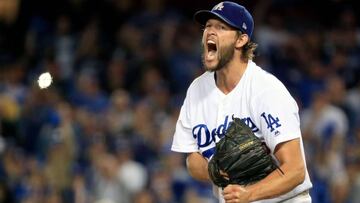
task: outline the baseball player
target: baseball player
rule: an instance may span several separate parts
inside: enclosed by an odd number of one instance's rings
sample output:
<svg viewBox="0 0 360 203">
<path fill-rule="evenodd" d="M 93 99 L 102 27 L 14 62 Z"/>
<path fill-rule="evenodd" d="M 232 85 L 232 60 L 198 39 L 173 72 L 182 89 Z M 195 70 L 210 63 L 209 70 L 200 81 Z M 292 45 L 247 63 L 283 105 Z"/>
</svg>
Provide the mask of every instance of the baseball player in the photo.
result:
<svg viewBox="0 0 360 203">
<path fill-rule="evenodd" d="M 204 26 L 202 41 L 203 49 L 203 62 L 206 72 L 194 80 L 188 89 L 176 126 L 176 131 L 173 138 L 172 150 L 177 152 L 188 153 L 187 160 L 187 167 L 191 176 L 198 180 L 209 180 L 207 164 L 214 153 L 215 145 L 224 135 L 232 116 L 241 118 L 265 144 L 283 172 L 283 174 L 276 170 L 260 181 L 248 186 L 236 185 L 229 185 L 218 190 L 219 200 L 226 203 L 237 202 L 312 202 L 308 191 L 312 186 L 306 167 L 303 145 L 301 136 L 297 104 L 286 88 L 277 78 L 263 70 L 252 61 L 256 44 L 251 39 L 254 25 L 252 16 L 244 7 L 232 2 L 225 1 L 218 4 L 209 11 L 204 9 L 194 14 L 194 20 Z"/>
</svg>

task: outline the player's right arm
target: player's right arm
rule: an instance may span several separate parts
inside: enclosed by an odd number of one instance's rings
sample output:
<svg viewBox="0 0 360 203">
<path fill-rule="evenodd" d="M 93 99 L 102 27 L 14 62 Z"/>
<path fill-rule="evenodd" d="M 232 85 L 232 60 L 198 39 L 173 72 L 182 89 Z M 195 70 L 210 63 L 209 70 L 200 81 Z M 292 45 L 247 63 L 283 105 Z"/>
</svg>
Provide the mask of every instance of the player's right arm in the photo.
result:
<svg viewBox="0 0 360 203">
<path fill-rule="evenodd" d="M 187 155 L 186 163 L 187 169 L 190 175 L 195 179 L 201 181 L 210 181 L 209 175 L 208 172 L 208 162 L 201 154 L 197 152 L 194 152 Z"/>
<path fill-rule="evenodd" d="M 192 112 L 190 102 L 191 99 L 194 100 L 194 98 L 191 98 L 190 87 L 185 99 L 181 108 L 179 116 L 176 124 L 176 128 L 175 133 L 173 139 L 171 150 L 176 152 L 185 153 L 187 154 L 186 165 L 189 175 L 196 180 L 203 181 L 210 181 L 208 173 L 208 162 L 206 158 L 202 155 L 197 143 L 197 139 L 193 136 L 192 127 L 191 116 L 192 118 L 194 112 Z"/>
<path fill-rule="evenodd" d="M 190 117 L 191 117 L 189 100 L 191 99 L 188 93 L 181 108 L 179 116 L 176 124 L 176 128 L 175 133 L 173 139 L 171 150 L 177 152 L 183 153 L 187 153 L 186 164 L 187 169 L 189 173 L 193 178 L 197 180 L 204 181 L 209 180 L 209 178 L 207 169 L 208 161 L 200 154 L 196 139 L 193 137 L 192 132 Z"/>
</svg>

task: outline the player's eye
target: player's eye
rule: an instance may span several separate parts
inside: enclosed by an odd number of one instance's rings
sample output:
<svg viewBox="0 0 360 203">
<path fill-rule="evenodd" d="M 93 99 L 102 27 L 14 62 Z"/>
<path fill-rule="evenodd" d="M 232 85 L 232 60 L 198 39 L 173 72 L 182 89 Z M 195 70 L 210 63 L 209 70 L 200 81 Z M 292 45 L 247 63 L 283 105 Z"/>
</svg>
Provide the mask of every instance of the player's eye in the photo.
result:
<svg viewBox="0 0 360 203">
<path fill-rule="evenodd" d="M 211 23 L 207 24 L 203 27 L 203 31 L 204 30 L 211 28 L 214 28 L 216 30 L 228 30 L 228 27 L 226 25 L 222 24 L 209 24 Z"/>
<path fill-rule="evenodd" d="M 222 30 L 226 30 L 228 28 L 226 26 L 222 25 L 220 27 Z"/>
<path fill-rule="evenodd" d="M 216 30 L 225 30 L 228 28 L 223 24 L 217 24 L 214 26 Z"/>
</svg>

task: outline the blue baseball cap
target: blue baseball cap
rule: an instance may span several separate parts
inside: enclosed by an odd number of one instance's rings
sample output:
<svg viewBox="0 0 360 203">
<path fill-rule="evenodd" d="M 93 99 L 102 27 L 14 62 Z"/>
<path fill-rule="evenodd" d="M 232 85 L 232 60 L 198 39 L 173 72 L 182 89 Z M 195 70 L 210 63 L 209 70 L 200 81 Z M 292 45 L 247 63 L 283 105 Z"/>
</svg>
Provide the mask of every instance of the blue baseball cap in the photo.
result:
<svg viewBox="0 0 360 203">
<path fill-rule="evenodd" d="M 220 19 L 229 25 L 241 31 L 246 34 L 251 38 L 254 26 L 254 22 L 251 15 L 245 7 L 236 3 L 228 1 L 225 1 L 220 3 L 213 7 L 211 11 L 207 10 L 203 10 L 197 11 L 194 15 L 194 20 L 201 24 L 201 25 L 205 25 L 208 20 L 212 18 L 216 18 Z"/>
</svg>

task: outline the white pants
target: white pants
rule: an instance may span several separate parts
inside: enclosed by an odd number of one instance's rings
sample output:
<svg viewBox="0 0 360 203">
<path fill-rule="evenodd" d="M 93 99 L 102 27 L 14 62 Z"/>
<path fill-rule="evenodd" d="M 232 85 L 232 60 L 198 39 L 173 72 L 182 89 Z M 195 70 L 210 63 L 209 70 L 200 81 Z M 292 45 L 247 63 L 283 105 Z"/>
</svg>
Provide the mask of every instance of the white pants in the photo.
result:
<svg viewBox="0 0 360 203">
<path fill-rule="evenodd" d="M 309 193 L 309 191 L 305 191 L 307 192 L 303 192 L 294 197 L 287 200 L 281 201 L 281 203 L 311 203 L 312 201 L 311 197 Z"/>
</svg>

